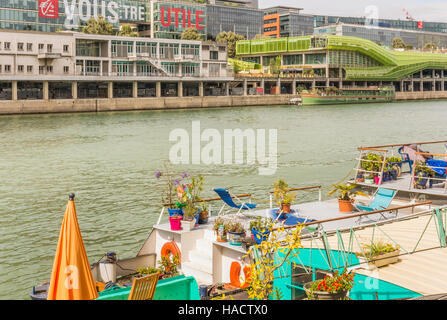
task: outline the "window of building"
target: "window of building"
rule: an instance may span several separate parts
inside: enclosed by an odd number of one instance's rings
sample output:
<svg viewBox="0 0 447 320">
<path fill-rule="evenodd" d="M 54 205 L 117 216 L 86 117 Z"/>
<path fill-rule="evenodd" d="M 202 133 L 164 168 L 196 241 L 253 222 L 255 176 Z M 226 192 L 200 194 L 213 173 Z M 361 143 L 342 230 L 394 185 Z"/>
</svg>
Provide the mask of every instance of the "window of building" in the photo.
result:
<svg viewBox="0 0 447 320">
<path fill-rule="evenodd" d="M 18 72 L 23 73 L 24 71 L 24 66 L 22 65 L 18 65 L 18 69 L 17 67 Z"/>
<path fill-rule="evenodd" d="M 19 42 L 17 46 L 18 51 L 23 51 L 24 49 L 24 43 Z"/>
<path fill-rule="evenodd" d="M 27 43 L 27 51 L 32 51 L 33 45 L 32 43 Z"/>
<path fill-rule="evenodd" d="M 2 71 L 2 65 L 0 65 L 0 74 Z"/>
<path fill-rule="evenodd" d="M 10 50 L 11 44 L 10 42 L 5 42 L 4 45 L 4 49 L 6 50 Z"/>
<path fill-rule="evenodd" d="M 63 71 L 64 69 L 64 73 L 69 73 L 69 66 L 64 66 Z"/>
<path fill-rule="evenodd" d="M 39 74 L 44 74 L 45 72 L 45 66 L 39 66 Z"/>
<path fill-rule="evenodd" d="M 47 66 L 46 69 L 48 73 L 52 73 L 53 71 L 53 66 Z"/>
<path fill-rule="evenodd" d="M 66 54 L 69 50 L 69 45 L 64 45 L 63 48 L 63 50 Z"/>
<path fill-rule="evenodd" d="M 11 65 L 5 65 L 4 68 L 5 72 L 9 73 L 10 71 L 11 73 Z"/>
<path fill-rule="evenodd" d="M 44 44 L 41 44 L 41 42 L 38 46 L 39 51 L 42 51 L 44 48 Z"/>
<path fill-rule="evenodd" d="M 33 66 L 32 65 L 28 65 L 27 67 L 27 71 L 28 73 L 32 73 L 33 69 Z"/>
<path fill-rule="evenodd" d="M 218 60 L 218 51 L 210 51 L 210 60 Z"/>
<path fill-rule="evenodd" d="M 48 44 L 47 47 L 47 52 L 50 53 L 52 52 L 53 46 L 52 44 Z"/>
</svg>

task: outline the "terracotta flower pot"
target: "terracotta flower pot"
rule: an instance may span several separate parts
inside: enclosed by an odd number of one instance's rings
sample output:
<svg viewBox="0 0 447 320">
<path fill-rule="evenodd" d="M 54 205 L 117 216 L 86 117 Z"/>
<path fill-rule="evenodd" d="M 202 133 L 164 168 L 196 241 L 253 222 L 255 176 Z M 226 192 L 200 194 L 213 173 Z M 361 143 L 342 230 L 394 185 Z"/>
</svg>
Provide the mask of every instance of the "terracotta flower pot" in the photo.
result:
<svg viewBox="0 0 447 320">
<path fill-rule="evenodd" d="M 354 201 L 352 200 L 340 200 L 340 199 L 338 200 L 339 204 L 339 211 L 341 212 L 348 213 L 352 213 L 354 209 L 353 204 Z"/>
<path fill-rule="evenodd" d="M 285 213 L 291 213 L 291 204 L 289 203 L 287 204 L 281 204 L 281 208 L 284 214 Z"/>
</svg>

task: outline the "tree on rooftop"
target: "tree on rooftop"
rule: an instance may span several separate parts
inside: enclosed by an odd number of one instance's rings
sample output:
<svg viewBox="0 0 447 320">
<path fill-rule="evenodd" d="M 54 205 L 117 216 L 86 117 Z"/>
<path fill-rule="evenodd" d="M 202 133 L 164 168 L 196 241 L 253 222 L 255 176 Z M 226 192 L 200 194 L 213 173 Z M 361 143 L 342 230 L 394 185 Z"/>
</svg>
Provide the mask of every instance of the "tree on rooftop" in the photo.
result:
<svg viewBox="0 0 447 320">
<path fill-rule="evenodd" d="M 182 40 L 199 40 L 199 41 L 203 40 L 202 37 L 202 36 L 194 27 L 190 27 L 190 28 L 185 29 L 182 34 L 181 37 Z"/>
<path fill-rule="evenodd" d="M 87 25 L 82 28 L 82 33 L 93 34 L 112 35 L 113 33 L 113 27 L 103 16 L 99 15 L 97 20 L 93 17 L 89 19 Z"/>
<path fill-rule="evenodd" d="M 437 48 L 437 46 L 433 43 L 426 43 L 424 47 L 425 50 L 436 50 Z"/>
<path fill-rule="evenodd" d="M 119 31 L 118 36 L 136 37 L 140 36 L 139 35 L 138 32 L 133 31 L 131 25 L 127 24 L 125 24 L 121 26 L 121 30 Z"/>
<path fill-rule="evenodd" d="M 244 36 L 228 31 L 230 32 L 222 32 L 217 35 L 216 40 L 218 42 L 222 42 L 227 44 L 228 56 L 230 58 L 234 58 L 236 54 L 236 42 L 245 39 Z"/>
<path fill-rule="evenodd" d="M 405 44 L 405 43 L 401 38 L 397 37 L 392 40 L 392 48 L 395 49 L 404 49 L 406 45 Z"/>
</svg>

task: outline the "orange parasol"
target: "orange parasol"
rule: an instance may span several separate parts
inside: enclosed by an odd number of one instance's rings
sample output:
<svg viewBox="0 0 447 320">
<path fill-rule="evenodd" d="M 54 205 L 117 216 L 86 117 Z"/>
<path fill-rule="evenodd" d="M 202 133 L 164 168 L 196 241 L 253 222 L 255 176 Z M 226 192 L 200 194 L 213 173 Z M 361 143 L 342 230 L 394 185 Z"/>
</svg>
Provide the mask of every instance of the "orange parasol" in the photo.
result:
<svg viewBox="0 0 447 320">
<path fill-rule="evenodd" d="M 57 248 L 54 261 L 47 300 L 92 300 L 98 297 L 95 285 L 77 219 L 74 201 L 75 195 L 71 192 L 62 224 Z"/>
</svg>

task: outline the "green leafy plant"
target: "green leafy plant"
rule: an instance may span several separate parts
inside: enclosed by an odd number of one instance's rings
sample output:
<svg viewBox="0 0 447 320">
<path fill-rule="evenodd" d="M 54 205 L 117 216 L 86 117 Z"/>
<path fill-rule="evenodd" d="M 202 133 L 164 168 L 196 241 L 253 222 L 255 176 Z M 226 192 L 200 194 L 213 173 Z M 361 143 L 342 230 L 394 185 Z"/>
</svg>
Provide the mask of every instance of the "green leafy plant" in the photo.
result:
<svg viewBox="0 0 447 320">
<path fill-rule="evenodd" d="M 160 268 L 148 267 L 143 267 L 141 268 L 140 268 L 136 271 L 141 275 L 146 275 L 153 274 L 158 272 L 162 273 L 162 270 Z"/>
<path fill-rule="evenodd" d="M 280 206 L 283 204 L 289 204 L 296 200 L 296 193 L 290 192 L 290 189 L 287 183 L 282 179 L 278 179 L 274 184 L 273 186 L 274 190 L 273 193 L 276 201 Z"/>
<path fill-rule="evenodd" d="M 239 222 L 234 220 L 230 220 L 228 223 L 228 232 L 233 233 L 244 233 L 245 231 L 243 224 Z"/>
<path fill-rule="evenodd" d="M 253 229 L 260 232 L 264 232 L 269 230 L 272 229 L 273 220 L 270 218 L 265 218 L 259 217 L 250 222 L 250 230 Z"/>
<path fill-rule="evenodd" d="M 173 277 L 178 275 L 179 274 L 178 269 L 179 264 L 180 266 L 180 258 L 178 255 L 174 255 L 170 253 L 168 256 L 164 257 L 162 255 L 161 260 L 158 261 L 158 262 L 160 266 L 160 269 L 162 273 L 162 277 L 165 278 Z"/>
<path fill-rule="evenodd" d="M 371 244 L 362 244 L 362 248 L 364 252 L 366 257 L 374 257 L 399 250 L 399 246 L 380 240 L 375 242 Z"/>
<path fill-rule="evenodd" d="M 356 195 L 368 196 L 362 192 L 358 191 L 352 191 L 358 186 L 355 184 L 338 184 L 336 185 L 331 185 L 335 188 L 329 192 L 328 195 L 332 195 L 334 193 L 338 191 L 339 192 L 338 199 L 341 200 L 351 201 Z"/>
<path fill-rule="evenodd" d="M 214 220 L 213 229 L 213 230 L 217 232 L 219 227 L 219 226 L 223 225 L 224 227 L 224 231 L 225 233 L 228 232 L 228 222 L 223 219 L 222 217 L 218 217 Z"/>
<path fill-rule="evenodd" d="M 191 182 L 179 187 L 178 192 L 182 192 L 182 197 L 185 202 L 184 213 L 184 217 L 186 220 L 190 220 L 196 216 L 198 209 L 196 203 L 200 201 L 200 194 L 203 189 L 203 180 L 204 180 L 203 176 L 199 175 L 198 177 L 189 177 L 190 181 Z"/>
</svg>

